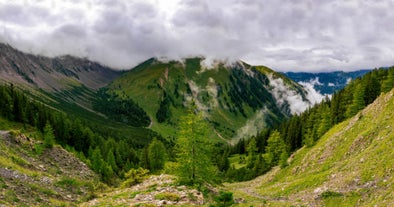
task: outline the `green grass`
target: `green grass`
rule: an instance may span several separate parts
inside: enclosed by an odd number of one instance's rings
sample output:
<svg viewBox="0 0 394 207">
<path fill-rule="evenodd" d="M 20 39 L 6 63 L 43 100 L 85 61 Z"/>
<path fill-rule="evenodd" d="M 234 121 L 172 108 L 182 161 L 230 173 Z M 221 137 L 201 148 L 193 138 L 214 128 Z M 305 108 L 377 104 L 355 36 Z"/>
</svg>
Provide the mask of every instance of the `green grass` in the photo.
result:
<svg viewBox="0 0 394 207">
<path fill-rule="evenodd" d="M 164 193 L 160 193 L 155 195 L 155 199 L 160 200 L 176 201 L 179 201 L 180 199 L 179 195 L 177 194 L 176 194 L 169 192 L 162 192 Z"/>
<path fill-rule="evenodd" d="M 247 156 L 245 155 L 234 154 L 229 157 L 230 166 L 234 166 L 236 168 L 234 169 L 239 169 L 243 167 L 246 167 L 246 162 Z"/>
<path fill-rule="evenodd" d="M 256 181 L 241 183 L 228 184 L 228 191 L 235 191 L 235 197 L 245 197 L 252 202 L 262 199 L 246 193 L 242 190 L 237 189 L 237 186 L 249 187 L 258 195 L 266 198 L 267 202 L 273 205 L 282 204 L 286 206 L 291 206 L 274 200 L 281 196 L 291 203 L 299 205 L 307 205 L 313 202 L 317 202 L 323 206 L 372 206 L 376 204 L 384 206 L 391 206 L 394 202 L 393 186 L 394 180 L 394 150 L 394 123 L 392 119 L 394 115 L 394 99 L 391 94 L 380 98 L 360 114 L 335 126 L 330 130 L 312 147 L 308 148 L 304 147 L 297 151 L 288 166 L 282 169 L 276 168 Z M 231 162 L 235 163 L 237 158 L 233 157 Z"/>
</svg>

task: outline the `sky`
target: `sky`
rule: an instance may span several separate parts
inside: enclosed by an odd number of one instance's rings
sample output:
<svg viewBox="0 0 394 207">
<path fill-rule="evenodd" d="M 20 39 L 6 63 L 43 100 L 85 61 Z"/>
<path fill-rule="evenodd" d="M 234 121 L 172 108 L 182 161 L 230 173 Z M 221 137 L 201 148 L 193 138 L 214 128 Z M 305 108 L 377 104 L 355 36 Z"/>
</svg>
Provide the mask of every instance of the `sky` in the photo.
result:
<svg viewBox="0 0 394 207">
<path fill-rule="evenodd" d="M 128 69 L 149 58 L 154 57 L 170 59 L 178 59 L 195 56 L 205 56 L 208 61 L 217 59 L 231 61 L 241 60 L 254 65 L 264 65 L 279 71 L 325 71 L 342 70 L 346 71 L 394 65 L 394 0 L 221 0 L 61 0 L 0 0 L 0 42 L 6 43 L 25 52 L 47 56 L 70 55 L 87 58 L 117 69 Z"/>
</svg>

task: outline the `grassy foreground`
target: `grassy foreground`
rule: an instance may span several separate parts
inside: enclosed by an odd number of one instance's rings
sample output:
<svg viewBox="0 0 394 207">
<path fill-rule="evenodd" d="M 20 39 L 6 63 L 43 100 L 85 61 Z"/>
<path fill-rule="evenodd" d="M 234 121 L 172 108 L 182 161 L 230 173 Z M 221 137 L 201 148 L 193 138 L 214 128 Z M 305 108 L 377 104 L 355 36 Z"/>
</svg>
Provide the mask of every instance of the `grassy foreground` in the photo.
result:
<svg viewBox="0 0 394 207">
<path fill-rule="evenodd" d="M 339 206 L 394 206 L 394 180 L 393 176 L 394 172 L 394 119 L 394 104 L 393 91 L 380 96 L 377 100 L 355 116 L 335 126 L 324 135 L 313 147 L 300 149 L 289 158 L 289 165 L 283 169 L 275 168 L 268 173 L 251 181 L 239 183 L 225 184 L 226 190 L 234 192 L 235 198 L 240 200 L 240 206 L 259 206 L 263 205 L 272 206 Z"/>
</svg>

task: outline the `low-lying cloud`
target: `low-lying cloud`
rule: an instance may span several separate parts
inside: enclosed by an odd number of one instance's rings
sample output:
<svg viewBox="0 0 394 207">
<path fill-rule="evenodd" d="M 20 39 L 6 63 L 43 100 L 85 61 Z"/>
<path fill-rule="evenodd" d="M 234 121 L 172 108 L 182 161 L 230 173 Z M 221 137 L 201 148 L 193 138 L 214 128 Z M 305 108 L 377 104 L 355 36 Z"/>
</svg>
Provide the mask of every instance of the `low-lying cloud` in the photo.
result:
<svg viewBox="0 0 394 207">
<path fill-rule="evenodd" d="M 13 0 L 14 1 L 0 0 L 0 42 L 6 43 L 27 52 L 49 56 L 55 56 L 67 54 L 88 58 L 116 68 L 130 68 L 152 56 L 178 59 L 184 57 L 202 55 L 212 59 L 225 59 L 236 60 L 241 59 L 251 64 L 263 64 L 280 71 L 349 70 L 394 65 L 394 26 L 394 14 L 391 10 L 394 6 L 394 0 L 367 1 L 349 0 L 319 1 L 303 0 L 299 1 L 219 0 L 214 1 L 202 0 L 119 0 L 53 1 L 49 0 L 35 1 Z"/>
</svg>

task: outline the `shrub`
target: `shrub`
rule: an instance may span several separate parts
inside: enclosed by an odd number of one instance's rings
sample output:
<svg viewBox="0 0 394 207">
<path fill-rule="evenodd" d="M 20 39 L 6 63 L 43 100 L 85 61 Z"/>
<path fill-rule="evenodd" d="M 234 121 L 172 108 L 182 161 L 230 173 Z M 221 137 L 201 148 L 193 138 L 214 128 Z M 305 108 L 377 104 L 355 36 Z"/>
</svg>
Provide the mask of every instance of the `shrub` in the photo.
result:
<svg viewBox="0 0 394 207">
<path fill-rule="evenodd" d="M 166 192 L 162 192 L 164 193 L 160 193 L 155 195 L 155 199 L 160 200 L 176 201 L 179 201 L 180 199 L 179 195 L 174 193 Z"/>
<path fill-rule="evenodd" d="M 142 182 L 146 177 L 149 172 L 149 170 L 141 168 L 136 169 L 132 168 L 134 169 L 130 169 L 125 175 L 126 181 L 125 180 L 122 184 L 122 187 L 130 187 L 134 185 Z"/>
</svg>

